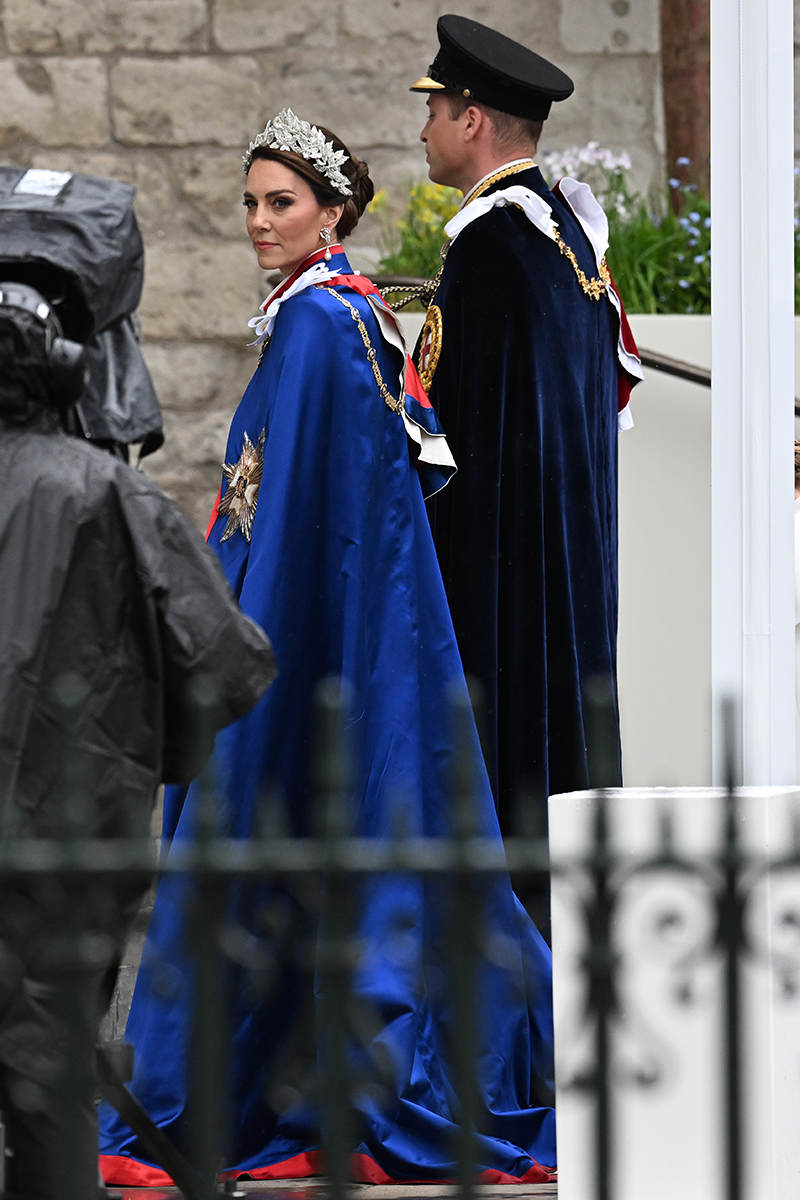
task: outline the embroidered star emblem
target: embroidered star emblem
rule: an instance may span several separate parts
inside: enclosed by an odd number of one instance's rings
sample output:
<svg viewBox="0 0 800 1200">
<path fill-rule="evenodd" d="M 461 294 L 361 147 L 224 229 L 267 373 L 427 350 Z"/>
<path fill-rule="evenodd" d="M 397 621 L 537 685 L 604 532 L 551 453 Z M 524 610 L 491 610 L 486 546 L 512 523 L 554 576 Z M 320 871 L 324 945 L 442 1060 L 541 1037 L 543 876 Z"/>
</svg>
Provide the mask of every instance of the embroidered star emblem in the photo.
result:
<svg viewBox="0 0 800 1200">
<path fill-rule="evenodd" d="M 263 450 L 266 430 L 262 431 L 255 447 L 245 431 L 242 452 L 237 463 L 222 464 L 228 487 L 219 504 L 219 513 L 229 517 L 220 542 L 228 540 L 238 528 L 250 543 L 263 469 Z"/>
</svg>

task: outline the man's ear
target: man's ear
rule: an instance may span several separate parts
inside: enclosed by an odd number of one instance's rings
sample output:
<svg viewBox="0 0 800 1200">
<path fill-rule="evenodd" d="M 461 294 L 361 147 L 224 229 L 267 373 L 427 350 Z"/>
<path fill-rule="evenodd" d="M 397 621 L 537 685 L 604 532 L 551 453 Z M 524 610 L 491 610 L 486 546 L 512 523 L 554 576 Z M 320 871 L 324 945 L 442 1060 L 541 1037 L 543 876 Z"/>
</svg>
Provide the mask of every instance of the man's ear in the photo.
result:
<svg viewBox="0 0 800 1200">
<path fill-rule="evenodd" d="M 464 133 L 464 141 L 471 142 L 480 131 L 487 119 L 481 109 L 473 105 L 469 105 L 461 115 L 465 118 Z"/>
</svg>

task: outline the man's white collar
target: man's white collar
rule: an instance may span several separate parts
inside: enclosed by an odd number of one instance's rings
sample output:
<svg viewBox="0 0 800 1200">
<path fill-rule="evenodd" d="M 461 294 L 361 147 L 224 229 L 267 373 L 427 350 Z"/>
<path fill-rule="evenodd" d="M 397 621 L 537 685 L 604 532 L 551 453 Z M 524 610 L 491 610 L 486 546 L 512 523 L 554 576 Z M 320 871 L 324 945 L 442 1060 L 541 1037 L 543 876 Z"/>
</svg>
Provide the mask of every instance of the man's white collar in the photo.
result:
<svg viewBox="0 0 800 1200">
<path fill-rule="evenodd" d="M 470 224 L 496 207 L 501 206 L 514 205 L 521 208 L 533 225 L 552 240 L 556 240 L 556 226 L 552 219 L 552 208 L 537 193 L 519 185 L 513 185 L 492 193 L 479 196 L 466 207 L 462 206 L 455 215 L 444 227 L 444 232 L 451 242 L 455 240 L 459 233 Z"/>
<path fill-rule="evenodd" d="M 494 168 L 480 179 L 475 184 L 465 196 L 459 207 L 462 208 L 469 203 L 471 198 L 480 187 L 494 175 L 510 169 L 532 161 L 529 155 L 524 157 L 514 160 Z"/>
</svg>

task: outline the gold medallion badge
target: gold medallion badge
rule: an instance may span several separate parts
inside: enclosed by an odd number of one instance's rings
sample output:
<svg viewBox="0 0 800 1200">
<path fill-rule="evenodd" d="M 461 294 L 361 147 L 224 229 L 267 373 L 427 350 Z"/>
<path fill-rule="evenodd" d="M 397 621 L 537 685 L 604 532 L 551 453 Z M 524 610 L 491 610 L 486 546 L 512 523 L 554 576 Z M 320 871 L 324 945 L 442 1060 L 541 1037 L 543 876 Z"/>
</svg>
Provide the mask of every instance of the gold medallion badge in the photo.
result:
<svg viewBox="0 0 800 1200">
<path fill-rule="evenodd" d="M 426 319 L 422 330 L 418 363 L 416 364 L 421 381 L 425 391 L 429 392 L 441 352 L 443 323 L 441 310 L 438 306 L 432 305 L 428 308 Z"/>
<path fill-rule="evenodd" d="M 220 542 L 227 541 L 238 528 L 250 543 L 263 469 L 263 450 L 266 430 L 262 431 L 255 447 L 245 431 L 243 447 L 238 463 L 223 464 L 223 470 L 229 485 L 219 504 L 219 513 L 229 517 Z"/>
</svg>

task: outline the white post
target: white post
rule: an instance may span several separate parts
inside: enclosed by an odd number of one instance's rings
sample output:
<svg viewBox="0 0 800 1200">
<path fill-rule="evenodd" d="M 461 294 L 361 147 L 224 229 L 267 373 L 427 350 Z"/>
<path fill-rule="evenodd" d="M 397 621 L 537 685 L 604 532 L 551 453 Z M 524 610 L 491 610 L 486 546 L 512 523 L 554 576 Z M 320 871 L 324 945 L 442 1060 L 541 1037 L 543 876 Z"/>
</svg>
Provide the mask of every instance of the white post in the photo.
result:
<svg viewBox="0 0 800 1200">
<path fill-rule="evenodd" d="M 793 0 L 711 0 L 712 360 L 712 684 L 715 780 L 722 781 L 720 701 L 727 695 L 740 701 L 738 723 L 743 782 L 755 785 L 794 783 L 794 648 L 792 459 L 794 374 L 793 309 Z"/>
</svg>

